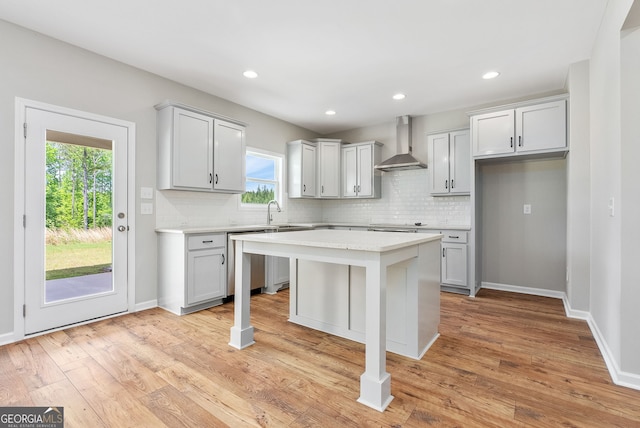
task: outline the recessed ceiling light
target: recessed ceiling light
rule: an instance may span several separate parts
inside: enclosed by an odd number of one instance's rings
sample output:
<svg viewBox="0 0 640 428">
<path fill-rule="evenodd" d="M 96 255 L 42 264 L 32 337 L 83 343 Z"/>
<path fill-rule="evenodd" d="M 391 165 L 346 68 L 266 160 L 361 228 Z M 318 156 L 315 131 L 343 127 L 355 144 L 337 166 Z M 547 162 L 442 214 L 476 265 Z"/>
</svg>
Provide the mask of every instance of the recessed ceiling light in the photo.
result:
<svg viewBox="0 0 640 428">
<path fill-rule="evenodd" d="M 251 70 L 248 70 L 243 73 L 243 74 L 246 78 L 253 79 L 258 77 L 258 75 L 255 71 Z"/>
<path fill-rule="evenodd" d="M 496 71 L 489 71 L 482 76 L 482 78 L 486 80 L 495 78 L 500 75 L 500 73 Z"/>
<path fill-rule="evenodd" d="M 326 115 L 331 116 L 335 115 L 337 113 L 333 110 L 327 110 L 325 113 Z"/>
<path fill-rule="evenodd" d="M 395 93 L 392 98 L 395 100 L 402 100 L 406 98 L 406 95 L 402 93 Z"/>
</svg>

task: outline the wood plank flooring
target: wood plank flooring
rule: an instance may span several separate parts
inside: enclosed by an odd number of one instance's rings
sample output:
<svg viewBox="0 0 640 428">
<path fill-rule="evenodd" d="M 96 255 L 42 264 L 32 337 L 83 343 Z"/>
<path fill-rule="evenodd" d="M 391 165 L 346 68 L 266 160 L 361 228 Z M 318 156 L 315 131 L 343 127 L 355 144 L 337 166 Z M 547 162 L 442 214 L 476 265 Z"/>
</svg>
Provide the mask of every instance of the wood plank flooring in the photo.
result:
<svg viewBox="0 0 640 428">
<path fill-rule="evenodd" d="M 424 426 L 499 427 L 523 426 L 622 427 L 640 426 L 640 391 L 614 386 L 586 322 L 565 318 L 561 300 L 486 290 L 482 290 L 475 299 L 442 292 L 440 337 L 420 362 L 388 352 L 387 367 L 392 376 L 392 394 L 396 397 L 383 414 L 357 403 L 360 376 L 364 369 L 364 346 L 287 322 L 289 292 L 252 296 L 252 323 L 255 328 L 256 344 L 240 352 L 227 345 L 233 318 L 233 303 L 181 317 L 158 308 L 69 329 L 0 347 L 0 406 L 63 405 L 67 427 L 88 427 L 347 426 L 420 427 Z"/>
</svg>

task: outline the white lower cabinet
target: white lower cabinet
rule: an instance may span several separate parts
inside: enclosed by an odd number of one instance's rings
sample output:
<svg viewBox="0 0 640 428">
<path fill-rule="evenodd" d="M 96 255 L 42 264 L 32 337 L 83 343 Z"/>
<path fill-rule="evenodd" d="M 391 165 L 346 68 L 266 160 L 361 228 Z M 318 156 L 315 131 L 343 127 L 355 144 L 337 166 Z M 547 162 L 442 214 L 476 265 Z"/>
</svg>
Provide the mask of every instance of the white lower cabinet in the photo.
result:
<svg viewBox="0 0 640 428">
<path fill-rule="evenodd" d="M 441 284 L 445 286 L 468 287 L 467 272 L 467 232 L 459 231 L 442 231 L 443 237 L 441 243 Z"/>
<path fill-rule="evenodd" d="M 176 314 L 181 315 L 210 307 L 222 303 L 222 299 L 226 296 L 226 237 L 224 233 L 210 234 L 196 234 L 164 233 L 160 232 L 158 238 L 158 302 L 159 306 Z"/>
<path fill-rule="evenodd" d="M 289 258 L 272 256 L 266 256 L 265 266 L 266 268 L 266 278 L 265 293 L 270 294 L 274 294 L 284 286 L 289 283 Z"/>
</svg>

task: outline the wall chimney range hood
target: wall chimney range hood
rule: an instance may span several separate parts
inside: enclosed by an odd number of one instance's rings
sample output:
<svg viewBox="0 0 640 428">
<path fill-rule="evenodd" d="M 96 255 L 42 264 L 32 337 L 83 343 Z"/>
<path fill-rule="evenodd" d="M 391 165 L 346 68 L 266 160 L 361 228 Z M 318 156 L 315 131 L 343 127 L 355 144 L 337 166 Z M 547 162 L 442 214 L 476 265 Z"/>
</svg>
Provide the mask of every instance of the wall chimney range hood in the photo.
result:
<svg viewBox="0 0 640 428">
<path fill-rule="evenodd" d="M 386 172 L 393 171 L 427 168 L 427 165 L 421 162 L 412 156 L 412 130 L 411 126 L 412 120 L 411 116 L 405 115 L 396 118 L 396 126 L 397 138 L 396 142 L 397 148 L 397 154 L 375 166 L 375 169 Z"/>
</svg>

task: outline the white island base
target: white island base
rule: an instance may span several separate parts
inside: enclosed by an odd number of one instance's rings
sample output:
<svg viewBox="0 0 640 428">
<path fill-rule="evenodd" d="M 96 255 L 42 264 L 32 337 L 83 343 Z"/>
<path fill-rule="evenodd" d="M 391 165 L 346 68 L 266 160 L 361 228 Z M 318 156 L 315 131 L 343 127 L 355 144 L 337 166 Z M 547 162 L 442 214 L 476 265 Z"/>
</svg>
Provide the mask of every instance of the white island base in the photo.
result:
<svg viewBox="0 0 640 428">
<path fill-rule="evenodd" d="M 365 268 L 358 266 L 334 264 L 292 259 L 290 282 L 290 321 L 308 327 L 359 342 L 365 343 L 366 320 L 365 313 L 365 297 L 366 287 Z M 422 258 L 418 258 L 418 263 L 425 276 L 418 281 L 412 280 L 410 270 L 411 262 L 406 261 L 387 267 L 386 313 L 386 350 L 397 354 L 419 360 L 437 338 L 440 313 L 439 308 L 439 244 L 429 247 L 428 243 L 421 248 Z"/>
<path fill-rule="evenodd" d="M 382 412 L 394 398 L 391 394 L 391 376 L 386 371 L 386 350 L 419 359 L 437 337 L 440 308 L 439 282 L 440 266 L 440 235 L 326 230 L 314 230 L 271 234 L 236 235 L 232 239 L 236 240 L 236 288 L 234 307 L 234 325 L 231 329 L 230 345 L 240 350 L 254 343 L 254 332 L 250 322 L 250 254 L 263 254 L 290 258 L 291 321 L 365 343 L 365 370 L 360 379 L 360 395 L 358 402 Z M 304 261 L 317 262 L 314 267 L 332 273 L 334 267 L 340 267 L 342 274 L 336 272 L 336 279 L 326 278 L 314 285 L 310 283 L 319 279 L 305 274 L 304 269 L 313 269 L 314 264 L 305 265 Z M 349 275 L 344 277 L 344 268 Z"/>
</svg>

